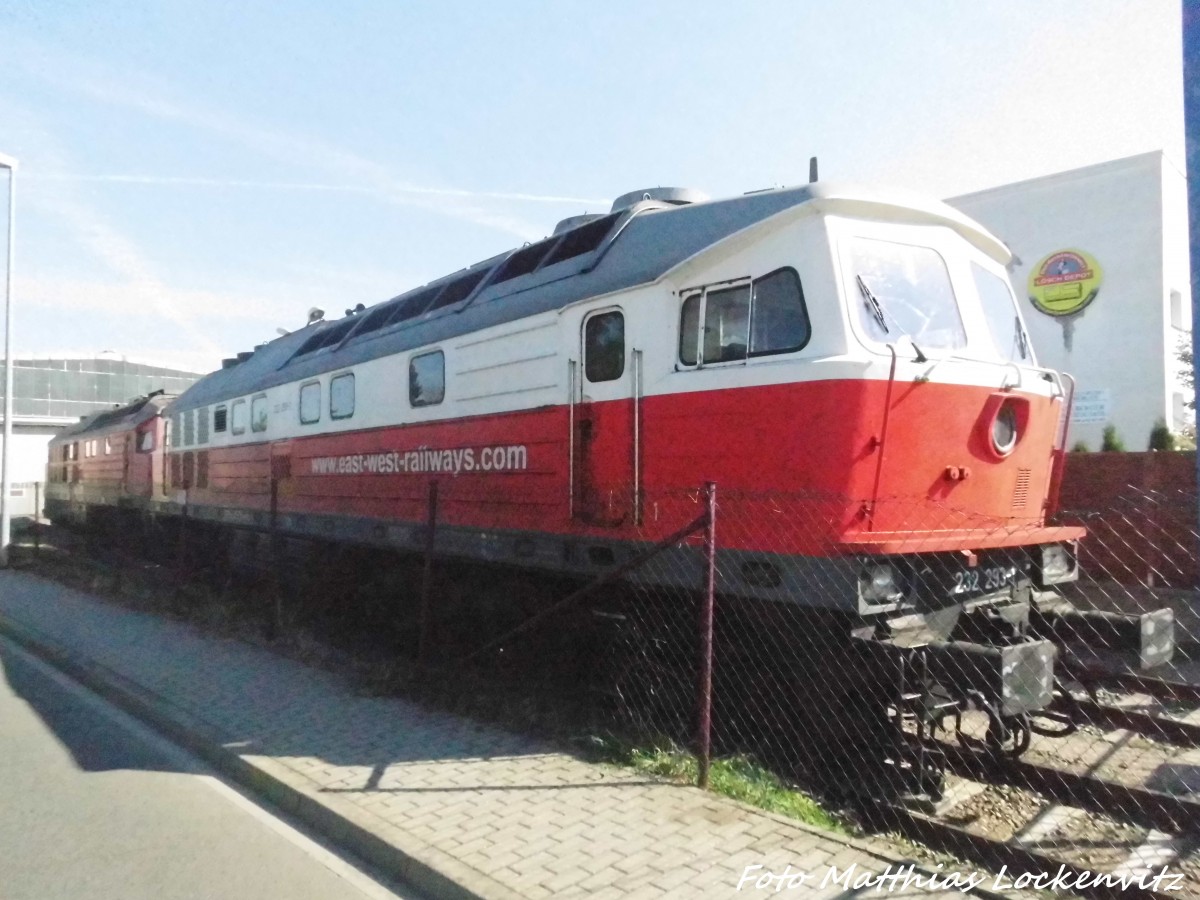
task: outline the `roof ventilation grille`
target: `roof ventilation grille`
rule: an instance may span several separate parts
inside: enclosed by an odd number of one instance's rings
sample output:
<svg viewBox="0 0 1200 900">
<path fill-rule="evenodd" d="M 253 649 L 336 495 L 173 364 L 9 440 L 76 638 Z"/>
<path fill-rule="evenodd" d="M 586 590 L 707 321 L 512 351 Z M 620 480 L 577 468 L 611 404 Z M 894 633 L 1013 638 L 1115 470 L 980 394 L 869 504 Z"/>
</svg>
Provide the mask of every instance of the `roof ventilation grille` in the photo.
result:
<svg viewBox="0 0 1200 900">
<path fill-rule="evenodd" d="M 568 217 L 560 220 L 554 228 L 552 236 L 556 236 L 564 232 L 597 220 L 603 218 L 603 214 L 583 214 Z"/>
<path fill-rule="evenodd" d="M 710 199 L 706 194 L 695 189 L 676 187 L 658 187 L 649 189 L 634 191 L 619 196 L 613 203 L 612 212 L 625 209 L 645 200 L 650 200 L 662 202 L 674 205 L 685 205 L 706 201 Z"/>
</svg>

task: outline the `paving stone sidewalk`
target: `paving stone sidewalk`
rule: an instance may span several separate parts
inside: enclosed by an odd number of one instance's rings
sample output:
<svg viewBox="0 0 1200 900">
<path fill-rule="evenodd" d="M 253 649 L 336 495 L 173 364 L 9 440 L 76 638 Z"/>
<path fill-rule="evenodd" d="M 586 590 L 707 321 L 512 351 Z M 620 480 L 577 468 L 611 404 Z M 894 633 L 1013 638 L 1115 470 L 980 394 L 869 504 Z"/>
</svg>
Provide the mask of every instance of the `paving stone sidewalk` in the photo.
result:
<svg viewBox="0 0 1200 900">
<path fill-rule="evenodd" d="M 779 893 L 791 897 L 917 896 L 922 890 L 848 891 L 843 884 L 821 884 L 831 866 L 861 874 L 903 865 L 866 842 L 844 840 L 690 787 L 663 783 L 614 767 L 586 763 L 537 741 L 397 699 L 360 696 L 348 681 L 238 641 L 204 635 L 184 624 L 135 612 L 20 572 L 0 570 L 0 630 L 33 642 L 91 677 L 86 680 L 140 697 L 142 711 L 179 734 L 181 728 L 237 762 L 245 782 L 274 785 L 271 795 L 370 857 L 387 862 L 435 897 L 529 898 L 717 898 L 775 896 L 775 889 L 754 889 L 752 880 L 737 888 L 747 866 L 762 865 L 755 873 L 808 872 L 803 884 Z"/>
</svg>

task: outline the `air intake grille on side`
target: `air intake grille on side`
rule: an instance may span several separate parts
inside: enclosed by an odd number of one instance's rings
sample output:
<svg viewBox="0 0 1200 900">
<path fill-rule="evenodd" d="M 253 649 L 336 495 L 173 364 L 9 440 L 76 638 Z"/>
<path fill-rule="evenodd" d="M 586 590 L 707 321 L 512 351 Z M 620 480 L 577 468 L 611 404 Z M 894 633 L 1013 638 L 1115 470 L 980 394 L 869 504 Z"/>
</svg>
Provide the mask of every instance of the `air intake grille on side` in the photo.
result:
<svg viewBox="0 0 1200 900">
<path fill-rule="evenodd" d="M 1013 492 L 1012 505 L 1013 510 L 1021 510 L 1025 509 L 1028 498 L 1031 475 L 1031 469 L 1019 469 L 1015 487 Z"/>
</svg>

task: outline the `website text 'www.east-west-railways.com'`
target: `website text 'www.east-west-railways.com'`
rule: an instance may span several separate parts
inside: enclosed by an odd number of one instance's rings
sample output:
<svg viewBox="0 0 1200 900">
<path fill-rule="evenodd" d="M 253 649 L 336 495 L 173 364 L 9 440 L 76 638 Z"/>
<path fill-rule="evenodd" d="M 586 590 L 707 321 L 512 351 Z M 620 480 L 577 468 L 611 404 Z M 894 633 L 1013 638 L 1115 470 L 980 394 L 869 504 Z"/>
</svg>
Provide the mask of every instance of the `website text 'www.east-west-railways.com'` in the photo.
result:
<svg viewBox="0 0 1200 900">
<path fill-rule="evenodd" d="M 438 473 L 457 474 L 476 471 L 493 472 L 520 471 L 528 468 L 528 448 L 524 445 L 505 445 L 479 448 L 433 449 L 424 447 L 406 451 L 386 451 L 311 458 L 311 474 L 405 474 Z"/>
</svg>

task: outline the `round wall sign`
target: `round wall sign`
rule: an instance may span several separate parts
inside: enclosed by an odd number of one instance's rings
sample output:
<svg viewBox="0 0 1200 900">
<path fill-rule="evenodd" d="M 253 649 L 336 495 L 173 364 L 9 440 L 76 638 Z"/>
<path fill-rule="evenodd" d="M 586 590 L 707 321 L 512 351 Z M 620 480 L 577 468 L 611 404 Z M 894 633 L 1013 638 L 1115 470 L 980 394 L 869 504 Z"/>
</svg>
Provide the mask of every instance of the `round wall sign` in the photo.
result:
<svg viewBox="0 0 1200 900">
<path fill-rule="evenodd" d="M 1041 260 L 1030 273 L 1028 284 L 1030 300 L 1037 309 L 1046 314 L 1058 317 L 1074 315 L 1080 312 L 1094 300 L 1099 291 L 1102 279 L 1102 270 L 1093 256 L 1080 250 L 1063 250 L 1054 252 Z"/>
</svg>

